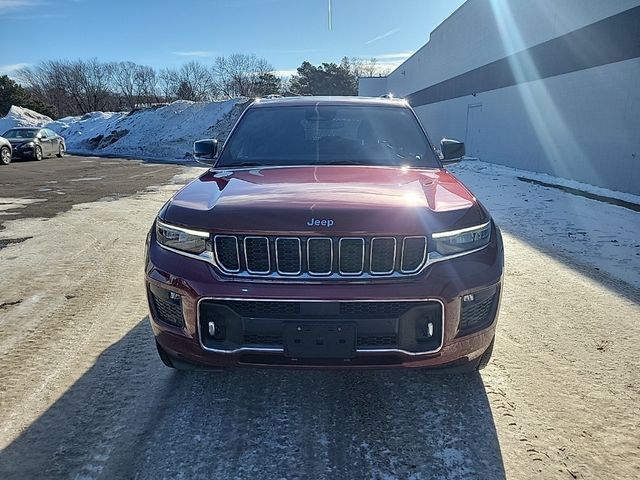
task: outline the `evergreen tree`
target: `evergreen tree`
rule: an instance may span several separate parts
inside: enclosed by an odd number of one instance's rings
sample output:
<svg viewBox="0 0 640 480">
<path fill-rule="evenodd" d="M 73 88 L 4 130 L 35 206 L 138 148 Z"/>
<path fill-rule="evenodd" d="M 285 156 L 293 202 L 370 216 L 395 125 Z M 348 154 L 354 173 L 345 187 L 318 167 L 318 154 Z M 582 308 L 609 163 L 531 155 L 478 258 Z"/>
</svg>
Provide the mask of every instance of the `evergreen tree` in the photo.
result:
<svg viewBox="0 0 640 480">
<path fill-rule="evenodd" d="M 292 77 L 290 88 L 291 92 L 299 95 L 331 95 L 340 96 L 357 94 L 357 78 L 348 60 L 345 57 L 340 64 L 330 63 L 323 63 L 317 67 L 306 61 L 297 69 L 297 73 Z"/>
<path fill-rule="evenodd" d="M 264 97 L 268 95 L 272 95 L 279 94 L 281 90 L 282 82 L 281 78 L 277 76 L 271 72 L 266 72 L 259 75 L 259 76 L 256 80 L 254 88 L 255 96 L 260 97 Z"/>
<path fill-rule="evenodd" d="M 55 114 L 53 107 L 42 102 L 36 99 L 25 89 L 6 75 L 0 77 L 0 116 L 5 116 L 12 105 L 23 107 L 51 117 Z"/>
</svg>

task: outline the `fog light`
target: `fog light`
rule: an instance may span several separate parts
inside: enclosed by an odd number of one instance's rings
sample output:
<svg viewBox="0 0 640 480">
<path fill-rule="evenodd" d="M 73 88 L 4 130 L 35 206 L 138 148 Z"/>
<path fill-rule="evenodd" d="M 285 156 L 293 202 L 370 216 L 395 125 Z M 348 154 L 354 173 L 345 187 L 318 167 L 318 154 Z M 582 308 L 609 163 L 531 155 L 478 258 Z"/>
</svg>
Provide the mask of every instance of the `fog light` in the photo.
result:
<svg viewBox="0 0 640 480">
<path fill-rule="evenodd" d="M 208 322 L 208 332 L 211 337 L 214 337 L 216 332 L 216 327 L 214 322 L 213 321 L 209 321 L 211 322 Z"/>
<path fill-rule="evenodd" d="M 433 335 L 434 326 L 432 322 L 429 322 L 426 327 L 426 333 L 428 337 L 432 337 Z"/>
<path fill-rule="evenodd" d="M 475 300 L 475 296 L 472 294 L 468 294 L 463 296 L 463 302 L 472 302 Z"/>
<path fill-rule="evenodd" d="M 178 294 L 172 291 L 170 291 L 169 294 L 169 298 L 172 300 L 176 301 L 181 299 L 181 296 Z"/>
</svg>

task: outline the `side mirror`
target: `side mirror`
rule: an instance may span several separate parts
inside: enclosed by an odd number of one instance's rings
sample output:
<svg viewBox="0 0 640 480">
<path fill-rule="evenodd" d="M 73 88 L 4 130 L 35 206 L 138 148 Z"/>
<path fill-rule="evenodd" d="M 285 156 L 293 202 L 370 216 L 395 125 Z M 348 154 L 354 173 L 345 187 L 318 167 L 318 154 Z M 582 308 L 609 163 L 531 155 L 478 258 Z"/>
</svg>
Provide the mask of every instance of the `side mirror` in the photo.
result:
<svg viewBox="0 0 640 480">
<path fill-rule="evenodd" d="M 213 165 L 217 156 L 218 152 L 218 141 L 215 139 L 205 139 L 194 142 L 193 147 L 193 155 L 196 160 L 201 163 L 208 165 Z"/>
<path fill-rule="evenodd" d="M 440 143 L 441 148 L 441 152 L 443 156 L 442 163 L 446 165 L 449 164 L 453 164 L 461 161 L 465 154 L 465 148 L 464 143 L 456 140 L 451 139 L 443 138 Z"/>
</svg>

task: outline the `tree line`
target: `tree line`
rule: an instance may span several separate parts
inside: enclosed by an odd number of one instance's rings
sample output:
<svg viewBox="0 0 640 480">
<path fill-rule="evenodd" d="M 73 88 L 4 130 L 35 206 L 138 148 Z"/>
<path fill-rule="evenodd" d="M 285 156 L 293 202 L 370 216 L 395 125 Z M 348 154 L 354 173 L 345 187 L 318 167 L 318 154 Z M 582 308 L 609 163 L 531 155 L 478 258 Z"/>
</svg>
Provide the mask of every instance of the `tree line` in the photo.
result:
<svg viewBox="0 0 640 480">
<path fill-rule="evenodd" d="M 323 63 L 317 66 L 305 61 L 290 78 L 280 77 L 268 61 L 253 54 L 235 54 L 217 57 L 210 65 L 194 60 L 175 68 L 158 69 L 128 61 L 116 62 L 102 62 L 97 59 L 59 60 L 46 60 L 16 72 L 19 85 L 6 77 L 0 77 L 7 88 L 0 88 L 0 115 L 5 115 L 11 104 L 26 106 L 46 115 L 58 118 L 71 115 L 80 115 L 93 111 L 123 111 L 180 100 L 201 101 L 226 99 L 238 97 L 264 97 L 270 95 L 356 95 L 358 77 L 386 74 L 375 59 L 343 58 L 340 63 Z"/>
</svg>

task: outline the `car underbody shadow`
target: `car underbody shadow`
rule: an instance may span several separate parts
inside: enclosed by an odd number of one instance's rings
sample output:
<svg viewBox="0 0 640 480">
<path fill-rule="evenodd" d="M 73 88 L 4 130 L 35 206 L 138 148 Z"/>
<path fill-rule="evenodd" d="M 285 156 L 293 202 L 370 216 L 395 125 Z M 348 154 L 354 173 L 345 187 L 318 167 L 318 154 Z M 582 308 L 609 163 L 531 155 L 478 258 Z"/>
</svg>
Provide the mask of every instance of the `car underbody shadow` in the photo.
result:
<svg viewBox="0 0 640 480">
<path fill-rule="evenodd" d="M 143 320 L 124 337 L 104 351 L 92 366 L 49 408 L 0 453 L 0 479 L 45 478 L 327 478 L 504 479 L 505 473 L 491 410 L 480 374 L 431 376 L 420 370 L 375 370 L 359 371 L 329 370 L 229 369 L 218 372 L 169 370 L 158 360 L 147 318 Z"/>
</svg>

